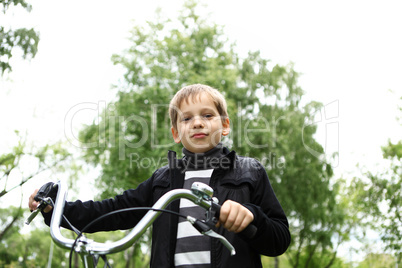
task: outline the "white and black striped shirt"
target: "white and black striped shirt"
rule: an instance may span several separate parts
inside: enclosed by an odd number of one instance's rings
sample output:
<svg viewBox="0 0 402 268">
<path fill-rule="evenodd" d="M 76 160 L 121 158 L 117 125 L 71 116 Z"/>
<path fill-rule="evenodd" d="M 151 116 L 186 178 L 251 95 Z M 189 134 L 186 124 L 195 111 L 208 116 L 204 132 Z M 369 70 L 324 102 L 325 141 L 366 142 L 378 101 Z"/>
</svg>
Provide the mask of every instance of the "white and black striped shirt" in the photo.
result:
<svg viewBox="0 0 402 268">
<path fill-rule="evenodd" d="M 189 222 L 184 219 L 180 218 L 178 225 L 177 239 L 175 257 L 175 266 L 182 268 L 202 268 L 210 267 L 210 247 L 211 243 L 209 237 L 201 235 Z M 190 189 L 193 182 L 201 182 L 207 184 L 209 184 L 213 169 L 205 169 L 207 170 L 186 171 L 183 188 Z M 193 202 L 186 199 L 180 199 L 180 213 L 182 214 L 191 216 L 199 219 L 203 219 L 205 215 L 205 209 L 202 208 L 194 204 Z"/>
</svg>

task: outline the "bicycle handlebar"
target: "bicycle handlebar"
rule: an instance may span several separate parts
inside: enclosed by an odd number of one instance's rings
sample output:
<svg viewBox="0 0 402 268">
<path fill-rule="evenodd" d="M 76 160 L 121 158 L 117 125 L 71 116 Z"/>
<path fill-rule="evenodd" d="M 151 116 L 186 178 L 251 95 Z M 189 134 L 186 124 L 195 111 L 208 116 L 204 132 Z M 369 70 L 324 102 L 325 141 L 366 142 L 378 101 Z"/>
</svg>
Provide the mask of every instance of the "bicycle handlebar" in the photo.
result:
<svg viewBox="0 0 402 268">
<path fill-rule="evenodd" d="M 87 244 L 85 248 L 91 254 L 95 254 L 104 255 L 118 252 L 128 248 L 137 241 L 150 225 L 154 222 L 161 212 L 152 210 L 147 213 L 130 232 L 127 236 L 117 241 L 107 244 L 91 241 L 91 243 Z M 65 184 L 58 181 L 58 191 L 50 226 L 50 233 L 55 243 L 59 246 L 67 249 L 71 249 L 76 241 L 74 240 L 66 238 L 60 233 L 60 228 L 67 191 Z M 176 189 L 168 192 L 159 199 L 153 206 L 154 209 L 164 209 L 173 201 L 181 198 L 185 198 L 206 209 L 210 209 L 212 201 L 206 200 L 189 190 L 183 189 Z"/>
<path fill-rule="evenodd" d="M 210 237 L 219 239 L 222 244 L 230 250 L 231 255 L 235 255 L 235 249 L 226 238 L 219 234 L 214 232 L 212 228 L 218 221 L 221 207 L 218 203 L 217 199 L 213 197 L 213 189 L 209 186 L 205 184 L 197 182 L 193 183 L 191 190 L 183 189 L 178 189 L 172 190 L 166 193 L 154 204 L 152 208 L 136 208 L 139 209 L 147 209 L 149 210 L 145 215 L 129 233 L 129 234 L 117 241 L 109 243 L 101 243 L 90 240 L 80 234 L 83 234 L 76 229 L 78 236 L 75 240 L 64 237 L 61 233 L 60 228 L 63 217 L 63 213 L 68 189 L 65 183 L 60 181 L 53 185 L 52 183 L 44 185 L 45 191 L 52 189 L 54 190 L 57 185 L 57 193 L 55 202 L 53 205 L 53 212 L 50 225 L 50 233 L 53 240 L 58 246 L 67 249 L 74 250 L 80 254 L 85 267 L 95 267 L 94 260 L 89 256 L 103 256 L 125 250 L 131 246 L 143 235 L 146 230 L 157 218 L 162 211 L 173 213 L 172 211 L 166 211 L 165 208 L 172 202 L 181 198 L 185 198 L 206 209 L 207 213 L 207 219 L 203 221 L 187 216 L 187 220 L 201 233 Z M 42 209 L 52 202 L 54 195 L 52 191 L 52 198 L 41 196 L 41 200 L 37 210 L 33 211 L 26 223 L 28 224 Z M 256 235 L 257 229 L 253 224 L 249 224 L 240 234 L 248 238 L 252 238 Z M 130 208 L 115 212 L 119 212 L 130 209 Z"/>
</svg>

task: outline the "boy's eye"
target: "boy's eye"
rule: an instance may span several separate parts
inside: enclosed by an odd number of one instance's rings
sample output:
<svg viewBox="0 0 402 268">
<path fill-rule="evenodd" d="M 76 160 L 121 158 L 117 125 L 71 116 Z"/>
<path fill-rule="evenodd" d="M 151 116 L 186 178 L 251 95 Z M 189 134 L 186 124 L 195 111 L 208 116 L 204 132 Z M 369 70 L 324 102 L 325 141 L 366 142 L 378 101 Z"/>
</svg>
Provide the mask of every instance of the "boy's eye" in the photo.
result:
<svg viewBox="0 0 402 268">
<path fill-rule="evenodd" d="M 205 118 L 209 119 L 213 117 L 213 115 L 211 114 L 205 114 L 204 117 Z"/>
<path fill-rule="evenodd" d="M 205 114 L 198 117 L 201 119 L 208 120 L 209 120 L 213 118 L 215 116 L 212 114 Z M 191 121 L 194 117 L 192 116 L 188 116 L 184 117 L 180 120 L 183 122 L 187 122 Z"/>
<path fill-rule="evenodd" d="M 190 121 L 191 119 L 191 117 L 185 117 L 181 120 L 185 122 L 187 121 Z"/>
</svg>

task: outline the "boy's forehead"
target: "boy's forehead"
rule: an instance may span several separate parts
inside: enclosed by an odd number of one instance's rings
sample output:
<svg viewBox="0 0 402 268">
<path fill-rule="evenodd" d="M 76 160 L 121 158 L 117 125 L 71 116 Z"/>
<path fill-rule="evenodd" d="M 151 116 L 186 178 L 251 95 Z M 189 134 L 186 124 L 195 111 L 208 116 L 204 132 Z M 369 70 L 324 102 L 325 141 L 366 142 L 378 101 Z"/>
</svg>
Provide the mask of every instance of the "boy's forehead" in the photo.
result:
<svg viewBox="0 0 402 268">
<path fill-rule="evenodd" d="M 204 92 L 200 92 L 202 93 L 199 93 L 188 96 L 182 100 L 179 104 L 179 108 L 182 108 L 183 104 L 184 103 L 186 103 L 188 105 L 194 104 L 198 103 L 209 104 L 213 105 L 215 108 L 215 105 L 212 97 L 208 94 Z"/>
</svg>

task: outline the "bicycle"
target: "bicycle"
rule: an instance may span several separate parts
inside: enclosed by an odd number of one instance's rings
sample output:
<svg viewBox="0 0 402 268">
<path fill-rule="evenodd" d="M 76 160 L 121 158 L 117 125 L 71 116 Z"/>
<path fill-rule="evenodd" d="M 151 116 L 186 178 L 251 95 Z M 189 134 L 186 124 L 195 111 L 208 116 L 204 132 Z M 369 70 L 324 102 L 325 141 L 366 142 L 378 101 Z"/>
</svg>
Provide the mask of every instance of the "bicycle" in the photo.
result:
<svg viewBox="0 0 402 268">
<path fill-rule="evenodd" d="M 70 224 L 68 220 L 64 217 L 63 212 L 67 194 L 67 188 L 65 184 L 60 181 L 54 184 L 50 183 L 46 184 L 40 188 L 35 198 L 40 203 L 37 209 L 31 213 L 25 223 L 28 224 L 48 205 L 53 206 L 53 213 L 50 226 L 50 234 L 55 244 L 60 247 L 70 250 L 70 268 L 73 250 L 80 256 L 85 268 L 96 267 L 101 257 L 105 263 L 104 267 L 111 267 L 107 260 L 106 255 L 122 251 L 132 246 L 145 232 L 161 213 L 171 213 L 185 218 L 202 234 L 219 240 L 230 251 L 231 255 L 235 255 L 236 253 L 234 248 L 225 237 L 213 231 L 212 229 L 218 221 L 219 217 L 220 206 L 217 199 L 213 197 L 213 189 L 208 185 L 198 182 L 193 183 L 191 190 L 183 189 L 175 189 L 170 191 L 165 194 L 151 207 L 137 207 L 118 210 L 108 213 L 96 219 L 90 223 L 80 231 Z M 86 238 L 83 234 L 88 227 L 98 221 L 112 214 L 125 212 L 134 210 L 149 210 L 133 229 L 124 237 L 117 241 L 109 243 L 99 243 Z M 206 210 L 206 220 L 200 220 L 190 216 L 187 216 L 165 209 L 171 202 L 181 198 L 188 199 Z M 63 236 L 60 229 L 61 223 L 63 218 L 77 234 L 77 238 L 74 240 Z M 247 237 L 253 237 L 258 229 L 253 225 L 249 225 L 242 233 Z M 57 195 L 53 203 L 55 188 L 57 187 Z M 53 192 L 53 199 L 49 194 Z"/>
</svg>

